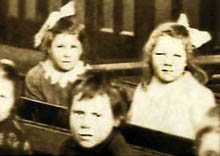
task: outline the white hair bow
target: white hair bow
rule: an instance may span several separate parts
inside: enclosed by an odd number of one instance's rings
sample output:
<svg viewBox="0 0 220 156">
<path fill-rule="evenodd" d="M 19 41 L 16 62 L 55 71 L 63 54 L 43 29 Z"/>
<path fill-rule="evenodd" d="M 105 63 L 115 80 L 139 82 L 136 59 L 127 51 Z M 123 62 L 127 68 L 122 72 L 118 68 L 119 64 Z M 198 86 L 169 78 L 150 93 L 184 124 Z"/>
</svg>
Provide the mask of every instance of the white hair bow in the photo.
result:
<svg viewBox="0 0 220 156">
<path fill-rule="evenodd" d="M 45 32 L 53 27 L 57 22 L 60 19 L 64 17 L 74 15 L 76 14 L 75 7 L 75 1 L 73 0 L 69 2 L 60 8 L 59 11 L 55 11 L 51 12 L 46 20 L 38 32 L 34 37 L 34 47 L 38 47 L 41 43 L 44 36 Z"/>
<path fill-rule="evenodd" d="M 197 29 L 193 28 L 192 29 L 189 25 L 188 19 L 186 15 L 187 14 L 182 14 L 184 13 L 180 14 L 179 19 L 178 17 L 177 23 L 182 25 L 186 27 L 189 33 L 191 39 L 192 45 L 193 45 L 197 48 L 201 46 L 211 40 L 211 34 L 210 36 L 209 32 L 205 31 L 201 31 Z"/>
<path fill-rule="evenodd" d="M 14 67 L 15 67 L 15 62 L 11 60 L 7 59 L 0 59 L 0 63 L 3 64 L 8 65 Z"/>
</svg>

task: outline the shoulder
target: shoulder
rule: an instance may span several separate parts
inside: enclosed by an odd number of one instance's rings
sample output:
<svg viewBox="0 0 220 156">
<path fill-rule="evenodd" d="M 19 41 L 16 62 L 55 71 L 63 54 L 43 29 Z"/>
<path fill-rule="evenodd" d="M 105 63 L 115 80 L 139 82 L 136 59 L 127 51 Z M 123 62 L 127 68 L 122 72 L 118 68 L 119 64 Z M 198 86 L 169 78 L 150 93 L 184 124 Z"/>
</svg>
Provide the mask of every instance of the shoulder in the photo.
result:
<svg viewBox="0 0 220 156">
<path fill-rule="evenodd" d="M 188 99 L 191 101 L 192 105 L 190 105 L 192 110 L 197 117 L 195 118 L 201 118 L 199 117 L 211 108 L 211 107 L 215 106 L 216 103 L 214 95 L 212 91 L 208 88 L 202 84 L 198 81 L 192 76 L 189 80 L 188 78 L 187 87 L 187 91 Z"/>
<path fill-rule="evenodd" d="M 30 69 L 27 74 L 27 77 L 35 77 L 39 75 L 40 73 L 40 75 L 43 74 L 44 71 L 41 63 L 38 63 L 38 64 Z"/>
<path fill-rule="evenodd" d="M 33 82 L 37 83 L 38 80 L 39 82 L 42 77 L 44 73 L 44 71 L 41 63 L 38 64 L 29 70 L 27 74 L 25 79 L 26 83 L 30 83 Z"/>
<path fill-rule="evenodd" d="M 202 84 L 195 78 L 190 74 L 188 75 L 187 76 L 186 81 L 185 81 L 187 85 L 185 85 L 188 89 L 192 95 L 197 96 L 197 98 L 199 99 L 198 97 L 203 98 L 208 98 L 206 97 L 213 98 L 214 100 L 214 95 L 212 91 L 204 85 Z"/>
<path fill-rule="evenodd" d="M 108 148 L 109 151 L 110 149 L 111 153 L 115 153 L 113 155 L 117 156 L 128 155 L 133 155 L 132 152 L 131 146 L 127 143 L 124 137 L 120 131 L 119 130 L 115 130 L 114 133 L 114 135 L 110 144 Z"/>
<path fill-rule="evenodd" d="M 143 83 L 139 83 L 134 92 L 133 97 L 132 103 L 139 103 L 141 101 L 145 101 L 146 100 L 147 88 L 146 89 Z"/>
</svg>

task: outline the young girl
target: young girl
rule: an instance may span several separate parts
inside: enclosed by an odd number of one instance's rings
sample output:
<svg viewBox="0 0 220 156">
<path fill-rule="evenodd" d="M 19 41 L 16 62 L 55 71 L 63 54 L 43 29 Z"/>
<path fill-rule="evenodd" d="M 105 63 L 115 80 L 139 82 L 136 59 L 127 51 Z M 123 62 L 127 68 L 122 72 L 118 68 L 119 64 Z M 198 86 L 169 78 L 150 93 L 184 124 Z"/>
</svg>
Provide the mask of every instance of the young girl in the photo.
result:
<svg viewBox="0 0 220 156">
<path fill-rule="evenodd" d="M 16 72 L 14 68 L 14 64 L 11 60 L 1 59 L 0 62 L 0 115 L 0 155 L 16 155 L 31 154 L 30 146 L 26 139 L 25 138 L 23 130 L 21 128 L 15 118 L 15 108 L 19 98 L 18 82 Z"/>
<path fill-rule="evenodd" d="M 46 102 L 57 105 L 67 106 L 69 97 L 68 94 L 70 90 L 70 86 L 76 79 L 76 78 L 86 70 L 88 66 L 85 66 L 84 62 L 80 60 L 83 50 L 84 33 L 82 25 L 78 24 L 74 16 L 68 16 L 62 18 L 50 29 L 45 32 L 44 37 L 41 44 L 41 49 L 47 53 L 47 58 L 45 61 L 41 62 L 30 70 L 27 75 L 25 80 L 26 86 L 26 90 L 25 95 L 30 98 Z"/>
<path fill-rule="evenodd" d="M 207 110 L 215 104 L 214 96 L 210 90 L 202 85 L 198 80 L 202 81 L 206 81 L 206 75 L 193 61 L 193 51 L 189 32 L 186 27 L 177 23 L 166 23 L 157 27 L 152 33 L 144 48 L 145 62 L 149 68 L 144 71 L 146 74 L 144 82 L 139 84 L 135 92 L 131 109 L 129 122 L 133 124 L 175 135 L 193 139 L 195 134 L 196 127 Z"/>
</svg>

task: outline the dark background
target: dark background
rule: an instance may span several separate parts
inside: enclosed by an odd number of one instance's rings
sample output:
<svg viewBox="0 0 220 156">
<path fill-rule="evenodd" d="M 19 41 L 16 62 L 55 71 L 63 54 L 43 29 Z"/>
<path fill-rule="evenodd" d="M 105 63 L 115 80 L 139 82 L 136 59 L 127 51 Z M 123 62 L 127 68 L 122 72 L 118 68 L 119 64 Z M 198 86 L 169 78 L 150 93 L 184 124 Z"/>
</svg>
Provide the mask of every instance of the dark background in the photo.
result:
<svg viewBox="0 0 220 156">
<path fill-rule="evenodd" d="M 189 18 L 190 25 L 193 27 L 208 31 L 212 34 L 213 40 L 199 49 L 198 55 L 202 55 L 219 54 L 220 46 L 220 14 L 217 13 L 220 11 L 220 0 L 165 0 L 167 1 L 161 0 L 76 0 L 78 16 L 81 23 L 85 24 L 88 35 L 88 48 L 86 51 L 86 58 L 89 62 L 96 63 L 121 62 L 134 61 L 139 60 L 141 55 L 141 49 L 146 41 L 152 29 L 161 22 L 176 20 L 181 12 L 185 12 Z M 33 49 L 33 37 L 45 20 L 50 12 L 59 9 L 59 7 L 68 2 L 68 0 L 0 0 L 0 43 L 23 48 Z"/>
</svg>

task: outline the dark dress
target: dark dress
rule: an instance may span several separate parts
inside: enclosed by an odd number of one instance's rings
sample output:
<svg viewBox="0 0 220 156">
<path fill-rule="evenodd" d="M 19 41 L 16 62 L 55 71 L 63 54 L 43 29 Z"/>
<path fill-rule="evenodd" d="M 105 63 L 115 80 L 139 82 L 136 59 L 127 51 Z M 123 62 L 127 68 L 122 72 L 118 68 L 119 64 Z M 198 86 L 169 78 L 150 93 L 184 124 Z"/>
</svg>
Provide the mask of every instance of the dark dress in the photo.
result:
<svg viewBox="0 0 220 156">
<path fill-rule="evenodd" d="M 17 121 L 12 117 L 10 117 L 5 120 L 1 122 L 0 123 L 0 155 L 28 155 L 32 153 L 30 148 L 30 144 L 28 142 L 25 138 L 25 135 L 23 130 L 19 125 Z"/>
<path fill-rule="evenodd" d="M 86 149 L 81 147 L 74 141 L 72 137 L 67 139 L 62 145 L 60 151 L 60 155 L 64 155 L 81 156 L 133 156 L 132 150 L 130 146 L 125 140 L 125 139 L 122 135 L 118 130 L 113 130 L 112 134 L 101 144 L 95 147 L 90 149 Z"/>
</svg>

